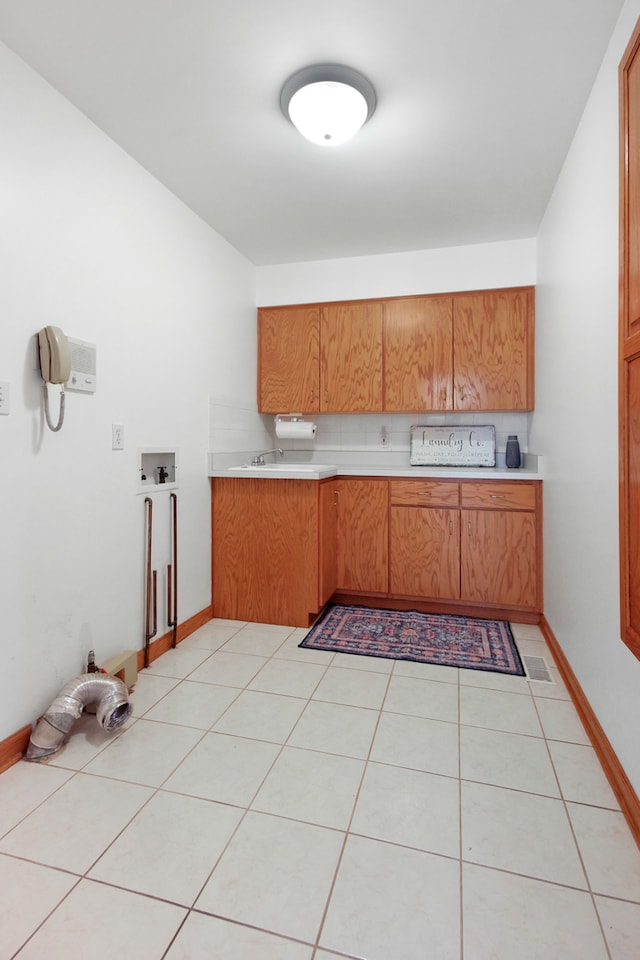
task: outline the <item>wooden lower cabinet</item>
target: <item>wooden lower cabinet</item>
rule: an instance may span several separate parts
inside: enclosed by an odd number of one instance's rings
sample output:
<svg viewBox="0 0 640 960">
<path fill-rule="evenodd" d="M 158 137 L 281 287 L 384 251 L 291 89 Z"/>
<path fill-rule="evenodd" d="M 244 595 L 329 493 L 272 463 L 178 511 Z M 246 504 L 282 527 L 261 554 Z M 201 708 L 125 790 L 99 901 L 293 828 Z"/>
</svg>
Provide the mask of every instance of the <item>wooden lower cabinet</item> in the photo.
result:
<svg viewBox="0 0 640 960">
<path fill-rule="evenodd" d="M 460 598 L 460 542 L 459 511 L 444 508 L 392 506 L 390 512 L 390 579 L 389 590 L 391 595 L 456 599 Z"/>
<path fill-rule="evenodd" d="M 542 611 L 541 518 L 542 520 L 541 482 L 506 481 L 473 481 L 461 483 L 461 598 L 471 601 Z"/>
<path fill-rule="evenodd" d="M 337 532 L 338 498 L 337 482 L 333 479 L 319 484 L 319 609 L 327 603 L 337 588 Z"/>
<path fill-rule="evenodd" d="M 388 481 L 371 478 L 340 478 L 337 484 L 338 498 L 337 559 L 337 590 L 343 592 L 388 594 Z"/>
<path fill-rule="evenodd" d="M 389 481 L 390 526 L 390 593 L 394 596 L 455 600 L 460 598 L 460 573 L 459 482 L 453 481 L 396 479 Z"/>
<path fill-rule="evenodd" d="M 401 480 L 390 482 L 390 596 L 398 598 L 413 598 L 417 600 L 457 600 L 463 604 L 508 608 L 537 613 L 542 613 L 541 524 L 541 482 L 515 481 L 473 481 L 469 482 Z"/>
<path fill-rule="evenodd" d="M 461 555 L 461 597 L 466 600 L 489 604 L 537 609 L 538 593 L 536 515 L 531 512 L 520 512 L 488 509 L 483 511 L 464 510 L 460 513 L 462 518 Z"/>
<path fill-rule="evenodd" d="M 307 627 L 335 589 L 335 514 L 335 483 L 300 480 L 236 478 L 213 478 L 212 483 L 212 604 L 215 617 Z"/>
<path fill-rule="evenodd" d="M 212 528 L 213 612 L 216 617 L 307 627 L 332 596 L 354 602 L 375 598 L 376 602 L 403 605 L 414 603 L 424 609 L 492 616 L 516 613 L 534 621 L 543 611 L 541 543 L 542 496 L 541 481 L 442 481 L 344 477 L 321 481 L 236 478 L 212 479 Z"/>
</svg>

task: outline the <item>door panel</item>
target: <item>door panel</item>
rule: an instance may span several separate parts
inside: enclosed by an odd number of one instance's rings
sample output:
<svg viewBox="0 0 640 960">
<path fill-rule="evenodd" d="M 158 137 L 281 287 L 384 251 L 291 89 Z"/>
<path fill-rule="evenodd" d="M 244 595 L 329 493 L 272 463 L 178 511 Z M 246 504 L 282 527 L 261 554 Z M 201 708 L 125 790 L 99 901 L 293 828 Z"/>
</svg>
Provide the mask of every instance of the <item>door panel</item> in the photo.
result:
<svg viewBox="0 0 640 960">
<path fill-rule="evenodd" d="M 430 598 L 459 599 L 460 590 L 459 511 L 442 508 L 398 507 L 391 507 L 390 566 L 390 590 L 391 594 Z"/>
<path fill-rule="evenodd" d="M 492 510 L 463 510 L 461 516 L 461 599 L 481 602 L 537 608 L 537 540 L 536 517 L 535 513 Z"/>
<path fill-rule="evenodd" d="M 378 302 L 330 304 L 321 309 L 321 397 L 320 410 L 324 412 L 374 412 L 383 410 L 382 369 L 382 304 Z"/>
<path fill-rule="evenodd" d="M 533 292 L 530 287 L 454 296 L 454 406 L 456 410 L 533 410 Z"/>
<path fill-rule="evenodd" d="M 318 307 L 299 307 L 265 308 L 258 311 L 259 354 L 258 399 L 260 412 L 272 413 L 303 412 L 319 412 L 319 354 L 320 312 Z"/>
<path fill-rule="evenodd" d="M 382 480 L 340 478 L 337 488 L 339 495 L 337 549 L 338 590 L 360 592 L 388 593 L 388 481 Z"/>
<path fill-rule="evenodd" d="M 384 305 L 384 386 L 385 390 L 384 405 L 387 411 L 453 410 L 453 301 L 451 297 L 426 297 L 387 301 Z"/>
</svg>

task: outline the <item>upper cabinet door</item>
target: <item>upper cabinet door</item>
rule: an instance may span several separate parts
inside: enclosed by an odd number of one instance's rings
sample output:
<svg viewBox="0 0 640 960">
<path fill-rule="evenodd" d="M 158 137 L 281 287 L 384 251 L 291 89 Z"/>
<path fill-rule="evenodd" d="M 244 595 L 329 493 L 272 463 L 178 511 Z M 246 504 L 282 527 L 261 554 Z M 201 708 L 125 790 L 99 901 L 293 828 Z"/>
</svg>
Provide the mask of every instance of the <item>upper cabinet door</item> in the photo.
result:
<svg viewBox="0 0 640 960">
<path fill-rule="evenodd" d="M 378 412 L 383 410 L 382 307 L 381 302 L 348 302 L 324 305 L 321 310 L 321 379 L 320 412 Z"/>
<path fill-rule="evenodd" d="M 258 310 L 258 334 L 259 340 L 258 363 L 258 410 L 264 413 L 319 412 L 319 347 L 320 313 L 318 306 L 305 306 L 266 308 Z"/>
<path fill-rule="evenodd" d="M 527 287 L 453 295 L 454 361 L 454 409 L 459 410 L 532 410 L 534 406 L 533 350 L 534 344 L 534 289 Z"/>
<path fill-rule="evenodd" d="M 384 306 L 384 406 L 387 411 L 453 410 L 453 300 L 450 296 L 413 298 L 385 301 Z"/>
</svg>

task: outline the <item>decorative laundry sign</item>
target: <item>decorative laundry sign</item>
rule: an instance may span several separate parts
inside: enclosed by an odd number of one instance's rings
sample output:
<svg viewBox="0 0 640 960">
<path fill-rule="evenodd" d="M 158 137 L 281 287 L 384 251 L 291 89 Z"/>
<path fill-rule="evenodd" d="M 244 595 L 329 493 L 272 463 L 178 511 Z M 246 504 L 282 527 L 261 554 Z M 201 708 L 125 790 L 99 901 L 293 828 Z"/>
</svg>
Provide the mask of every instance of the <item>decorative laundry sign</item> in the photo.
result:
<svg viewBox="0 0 640 960">
<path fill-rule="evenodd" d="M 411 426 L 410 465 L 435 466 L 496 466 L 495 450 L 495 427 L 491 425 L 481 426 L 472 425 L 466 426 Z"/>
</svg>

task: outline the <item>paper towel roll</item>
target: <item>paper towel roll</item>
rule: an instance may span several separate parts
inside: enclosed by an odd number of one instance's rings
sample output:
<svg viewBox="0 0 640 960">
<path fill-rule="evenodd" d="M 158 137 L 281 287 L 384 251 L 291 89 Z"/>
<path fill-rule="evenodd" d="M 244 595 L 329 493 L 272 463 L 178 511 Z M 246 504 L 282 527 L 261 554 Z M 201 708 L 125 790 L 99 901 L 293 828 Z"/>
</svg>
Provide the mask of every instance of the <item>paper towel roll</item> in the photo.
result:
<svg viewBox="0 0 640 960">
<path fill-rule="evenodd" d="M 275 427 L 276 436 L 281 439 L 315 439 L 317 428 L 316 423 L 308 421 L 294 420 L 289 421 L 285 420 L 276 420 Z"/>
</svg>

